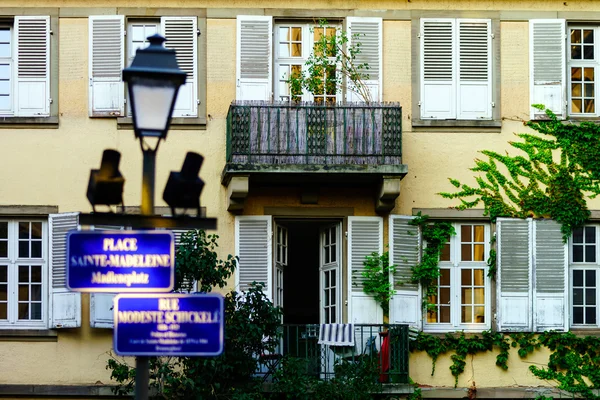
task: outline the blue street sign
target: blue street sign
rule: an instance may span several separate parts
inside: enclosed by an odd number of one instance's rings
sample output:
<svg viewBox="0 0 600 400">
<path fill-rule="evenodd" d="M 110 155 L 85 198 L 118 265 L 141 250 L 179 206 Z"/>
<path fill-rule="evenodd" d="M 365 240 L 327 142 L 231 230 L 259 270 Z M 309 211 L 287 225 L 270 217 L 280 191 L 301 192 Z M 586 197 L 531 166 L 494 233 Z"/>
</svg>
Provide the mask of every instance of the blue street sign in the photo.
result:
<svg viewBox="0 0 600 400">
<path fill-rule="evenodd" d="M 174 286 L 174 271 L 175 267 L 174 246 L 174 237 L 171 231 L 69 231 L 67 238 L 67 286 L 71 291 L 90 292 L 171 292 Z"/>
<path fill-rule="evenodd" d="M 218 294 L 120 294 L 114 298 L 114 350 L 118 355 L 129 356 L 217 356 L 222 353 L 224 344 L 224 298 Z"/>
</svg>

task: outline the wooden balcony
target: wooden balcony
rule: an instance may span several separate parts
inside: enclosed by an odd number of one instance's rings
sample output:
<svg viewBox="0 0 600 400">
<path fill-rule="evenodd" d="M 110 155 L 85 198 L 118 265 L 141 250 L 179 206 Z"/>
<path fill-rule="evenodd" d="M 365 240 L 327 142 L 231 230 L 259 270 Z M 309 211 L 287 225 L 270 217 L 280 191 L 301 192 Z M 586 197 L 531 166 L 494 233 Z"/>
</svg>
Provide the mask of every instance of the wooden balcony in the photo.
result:
<svg viewBox="0 0 600 400">
<path fill-rule="evenodd" d="M 247 181 L 271 184 L 284 182 L 288 184 L 381 184 L 384 177 L 400 180 L 407 172 L 407 166 L 402 163 L 402 109 L 398 103 L 369 103 L 333 104 L 265 102 L 232 102 L 227 117 L 227 141 L 226 164 L 222 176 L 223 185 L 229 185 L 234 177 L 243 177 Z"/>
</svg>

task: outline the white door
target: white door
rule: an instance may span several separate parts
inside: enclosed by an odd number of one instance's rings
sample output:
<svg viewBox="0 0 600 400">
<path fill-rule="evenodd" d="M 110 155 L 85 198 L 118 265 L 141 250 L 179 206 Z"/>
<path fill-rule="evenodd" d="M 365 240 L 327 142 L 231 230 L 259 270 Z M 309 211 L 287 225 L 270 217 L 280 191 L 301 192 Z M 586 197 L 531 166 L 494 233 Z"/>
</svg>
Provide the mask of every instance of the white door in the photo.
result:
<svg viewBox="0 0 600 400">
<path fill-rule="evenodd" d="M 341 294 L 340 263 L 341 259 L 340 242 L 341 244 L 340 236 L 341 228 L 339 223 L 338 223 L 321 228 L 320 233 L 320 323 L 341 323 L 341 313 L 340 302 Z"/>
</svg>

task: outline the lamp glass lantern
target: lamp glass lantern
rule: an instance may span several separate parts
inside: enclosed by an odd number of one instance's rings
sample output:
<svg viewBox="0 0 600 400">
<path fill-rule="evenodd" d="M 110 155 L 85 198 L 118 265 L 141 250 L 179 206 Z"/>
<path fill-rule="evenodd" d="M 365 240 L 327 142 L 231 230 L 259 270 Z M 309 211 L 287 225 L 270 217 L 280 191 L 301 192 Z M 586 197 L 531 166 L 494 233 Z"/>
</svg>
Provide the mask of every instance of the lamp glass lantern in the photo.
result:
<svg viewBox="0 0 600 400">
<path fill-rule="evenodd" d="M 132 112 L 134 129 L 136 137 L 157 137 L 165 140 L 168 131 L 178 92 L 181 85 L 185 84 L 187 74 L 178 67 L 175 51 L 164 47 L 165 38 L 157 34 L 147 38 L 151 44 L 145 48 L 137 50 L 136 55 L 130 66 L 123 70 L 123 80 L 127 82 Z"/>
</svg>

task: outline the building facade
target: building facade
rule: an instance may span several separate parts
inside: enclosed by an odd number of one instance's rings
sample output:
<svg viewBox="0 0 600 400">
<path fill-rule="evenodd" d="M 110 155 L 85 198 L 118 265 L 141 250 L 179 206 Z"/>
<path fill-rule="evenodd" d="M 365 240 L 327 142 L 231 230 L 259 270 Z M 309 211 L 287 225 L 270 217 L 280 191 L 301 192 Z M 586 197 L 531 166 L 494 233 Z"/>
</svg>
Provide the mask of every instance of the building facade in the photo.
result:
<svg viewBox="0 0 600 400">
<path fill-rule="evenodd" d="M 112 345 L 112 294 L 73 294 L 65 289 L 65 233 L 78 226 L 78 213 L 92 210 L 85 197 L 90 168 L 97 168 L 104 148 L 121 151 L 125 206 L 139 206 L 141 194 L 141 155 L 134 134 L 121 72 L 154 32 L 166 37 L 188 79 L 176 103 L 171 129 L 157 156 L 157 200 L 170 171 L 178 171 L 188 150 L 206 157 L 200 175 L 206 184 L 200 201 L 208 216 L 217 217 L 220 252 L 240 256 L 239 268 L 229 287 L 243 290 L 253 281 L 262 281 L 273 302 L 283 307 L 284 323 L 313 324 L 348 322 L 382 324 L 383 316 L 375 301 L 361 290 L 361 273 L 365 255 L 389 249 L 392 261 L 399 266 L 393 277 L 395 294 L 390 305 L 389 323 L 404 323 L 429 333 L 499 331 L 592 330 L 599 327 L 596 284 L 599 238 L 597 220 L 592 220 L 576 238 L 563 245 L 559 224 L 550 221 L 505 219 L 492 224 L 481 210 L 457 211 L 437 193 L 452 190 L 448 177 L 474 184 L 471 168 L 479 150 L 509 151 L 513 134 L 528 131 L 522 121 L 541 116 L 531 104 L 542 103 L 563 118 L 597 120 L 595 72 L 600 66 L 600 51 L 596 51 L 600 12 L 595 1 L 314 1 L 292 3 L 281 1 L 96 1 L 58 0 L 21 2 L 6 0 L 0 6 L 0 161 L 0 350 L 0 394 L 36 396 L 76 393 L 83 398 L 104 394 L 111 377 L 105 367 Z M 342 30 L 361 43 L 360 61 L 370 65 L 366 82 L 372 101 L 364 104 L 346 84 L 316 92 L 291 92 L 285 80 L 304 68 L 317 38 L 332 33 L 318 24 L 324 18 L 333 32 Z M 459 376 L 458 392 L 476 383 L 480 397 L 518 397 L 549 384 L 534 377 L 528 370 L 530 363 L 547 363 L 548 353 L 541 350 L 524 361 L 513 355 L 508 372 L 495 367 L 493 354 L 474 356 L 471 372 Z M 451 221 L 457 231 L 440 260 L 441 275 L 433 313 L 422 311 L 422 288 L 409 282 L 411 265 L 418 262 L 422 242 L 417 228 L 407 222 L 420 211 L 435 220 Z M 416 352 L 410 356 L 410 376 L 416 383 L 430 387 L 427 397 L 446 397 L 455 392 L 449 357 L 440 357 L 434 377 L 427 354 Z M 492 245 L 498 250 L 499 280 L 489 278 L 487 260 Z M 592 199 L 588 208 L 599 211 L 600 202 Z"/>
</svg>

